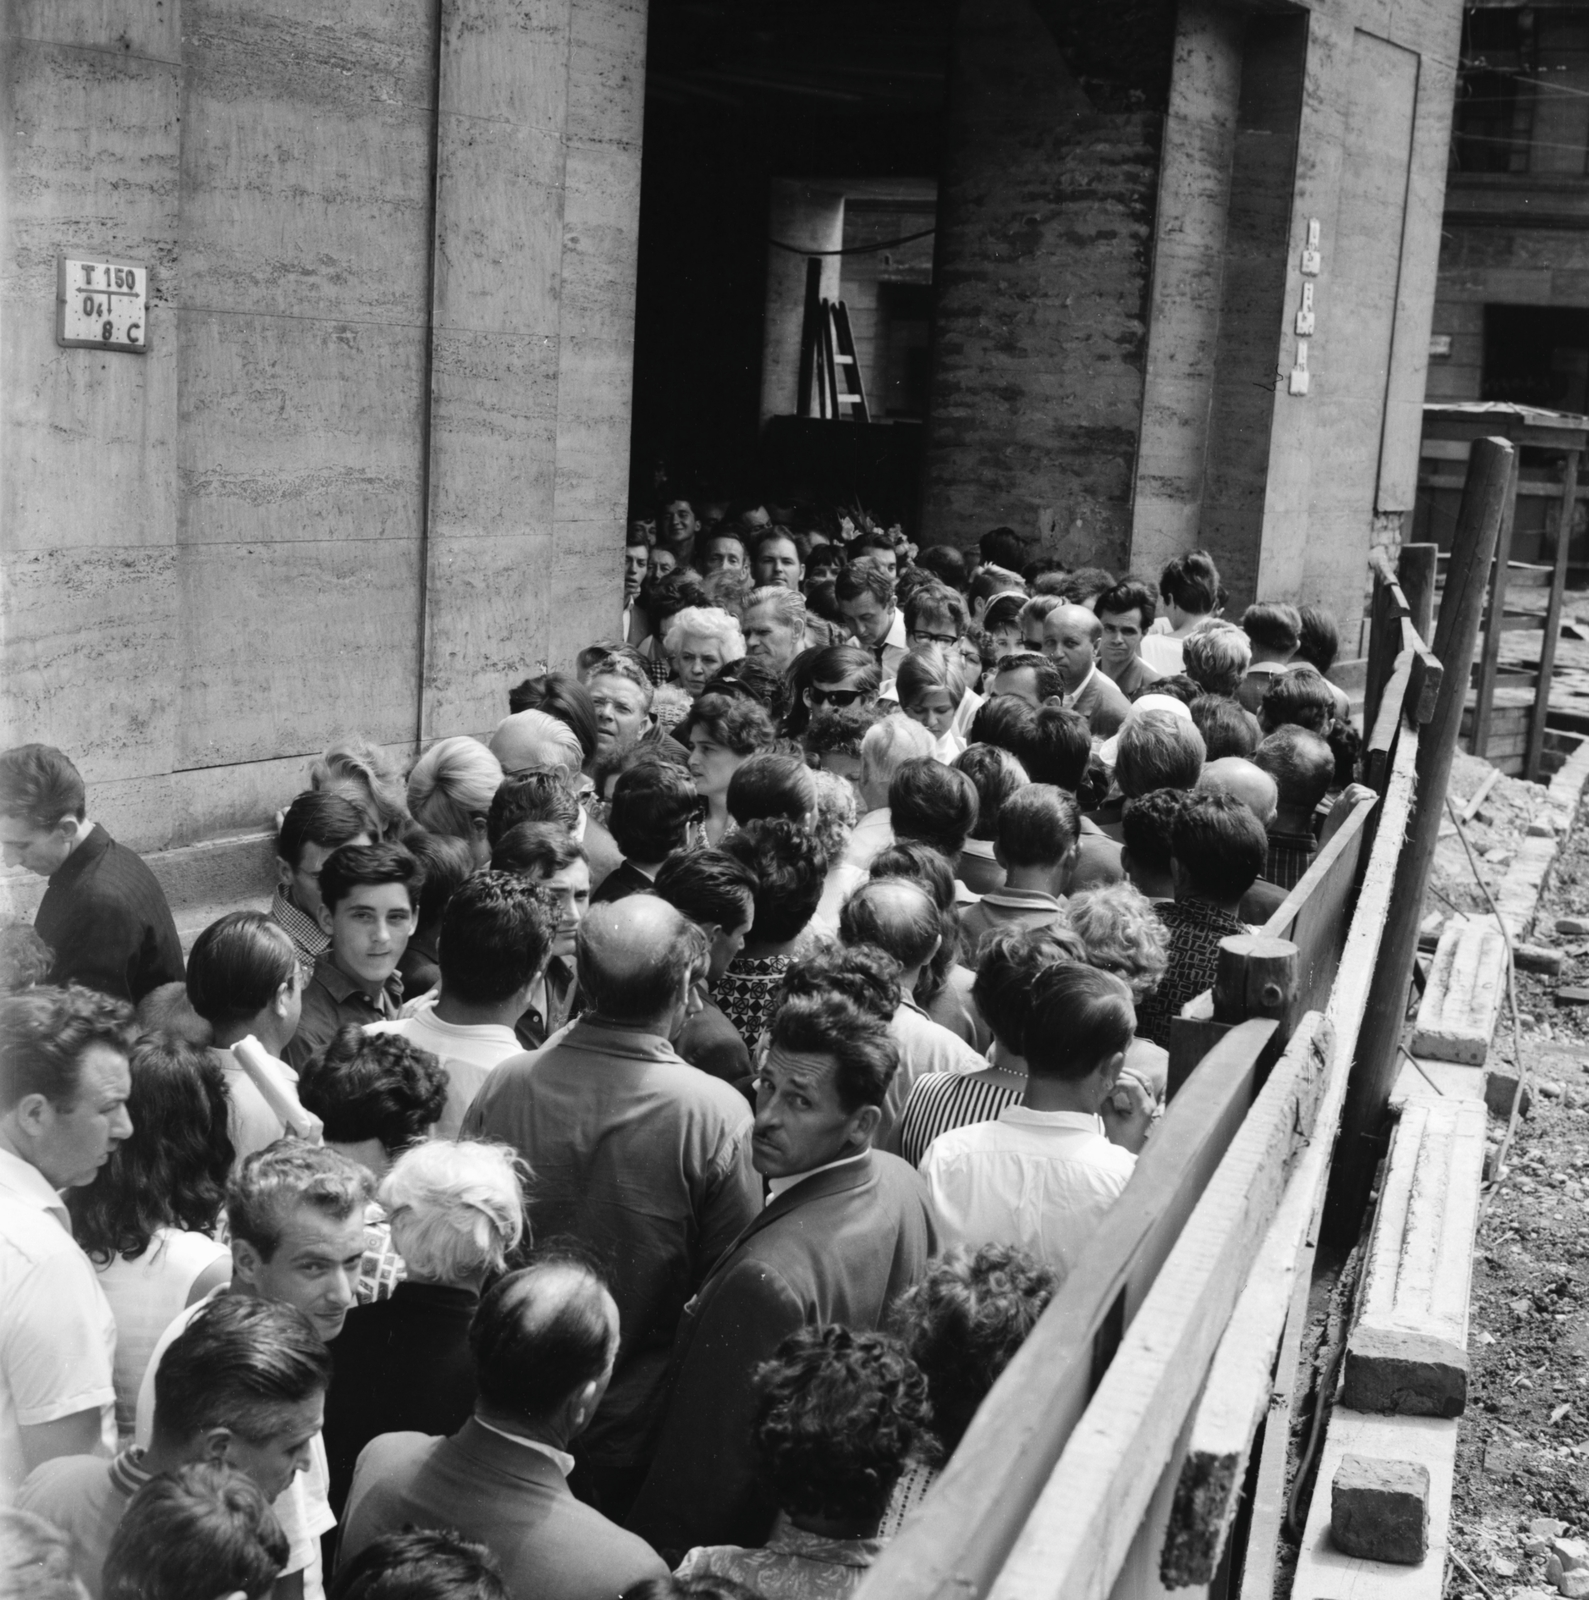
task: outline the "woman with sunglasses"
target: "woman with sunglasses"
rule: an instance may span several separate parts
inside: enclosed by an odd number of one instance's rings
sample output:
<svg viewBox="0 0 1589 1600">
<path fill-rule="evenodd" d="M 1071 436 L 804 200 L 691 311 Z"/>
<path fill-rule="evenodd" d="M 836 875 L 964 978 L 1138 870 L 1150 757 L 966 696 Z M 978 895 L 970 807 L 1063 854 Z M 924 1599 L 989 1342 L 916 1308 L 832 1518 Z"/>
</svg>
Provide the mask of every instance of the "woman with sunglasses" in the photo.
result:
<svg viewBox="0 0 1589 1600">
<path fill-rule="evenodd" d="M 688 767 L 705 806 L 704 820 L 691 825 L 689 840 L 690 847 L 716 847 L 736 828 L 727 808 L 728 787 L 736 771 L 754 754 L 771 748 L 776 733 L 769 715 L 758 703 L 743 696 L 708 693 L 698 699 L 677 732 L 690 749 Z"/>
</svg>

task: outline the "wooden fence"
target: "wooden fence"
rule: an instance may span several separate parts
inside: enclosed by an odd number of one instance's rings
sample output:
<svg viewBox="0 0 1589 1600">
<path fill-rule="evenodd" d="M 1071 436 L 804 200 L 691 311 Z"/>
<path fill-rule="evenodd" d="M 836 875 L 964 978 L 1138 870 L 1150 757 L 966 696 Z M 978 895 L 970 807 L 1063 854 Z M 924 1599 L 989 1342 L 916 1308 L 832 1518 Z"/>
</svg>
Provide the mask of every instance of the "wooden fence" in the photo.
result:
<svg viewBox="0 0 1589 1600">
<path fill-rule="evenodd" d="M 1457 735 L 1440 724 L 1442 664 L 1424 643 L 1393 574 L 1377 569 L 1363 792 L 1348 793 L 1339 820 L 1305 876 L 1258 935 L 1224 941 L 1215 988 L 1189 1004 L 1172 1026 L 1172 1097 L 1126 1188 L 1027 1341 L 995 1386 L 929 1495 L 865 1578 L 858 1600 L 1088 1600 L 1187 1591 L 1269 1600 L 1284 1508 L 1289 1407 L 1313 1258 L 1342 1117 L 1365 1016 L 1387 962 L 1401 972 L 1404 1009 L 1417 921 L 1391 915 L 1396 898 L 1423 891 L 1408 875 L 1420 836 L 1416 789 L 1434 743 Z M 1499 461 L 1476 446 L 1469 479 L 1510 470 L 1509 446 Z M 1474 643 L 1452 616 L 1460 683 Z M 1244 1486 L 1249 1487 L 1246 1537 L 1231 1546 Z M 1354 1144 L 1343 1160 L 1360 1168 L 1374 1153 Z M 1385 946 L 1387 930 L 1410 942 L 1406 951 Z M 1470 518 L 1482 547 L 1484 517 Z"/>
</svg>

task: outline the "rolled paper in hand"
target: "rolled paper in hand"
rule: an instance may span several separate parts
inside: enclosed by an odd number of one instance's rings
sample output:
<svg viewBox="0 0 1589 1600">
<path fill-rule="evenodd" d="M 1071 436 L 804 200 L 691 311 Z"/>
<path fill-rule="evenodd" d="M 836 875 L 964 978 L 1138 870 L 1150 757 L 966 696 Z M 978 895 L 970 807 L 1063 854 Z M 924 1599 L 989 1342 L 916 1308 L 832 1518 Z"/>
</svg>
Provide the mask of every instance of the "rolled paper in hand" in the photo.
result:
<svg viewBox="0 0 1589 1600">
<path fill-rule="evenodd" d="M 250 1035 L 231 1046 L 234 1058 L 259 1091 L 271 1109 L 292 1135 L 317 1145 L 323 1141 L 323 1122 L 301 1104 L 289 1069 L 268 1054 L 254 1036 Z"/>
</svg>

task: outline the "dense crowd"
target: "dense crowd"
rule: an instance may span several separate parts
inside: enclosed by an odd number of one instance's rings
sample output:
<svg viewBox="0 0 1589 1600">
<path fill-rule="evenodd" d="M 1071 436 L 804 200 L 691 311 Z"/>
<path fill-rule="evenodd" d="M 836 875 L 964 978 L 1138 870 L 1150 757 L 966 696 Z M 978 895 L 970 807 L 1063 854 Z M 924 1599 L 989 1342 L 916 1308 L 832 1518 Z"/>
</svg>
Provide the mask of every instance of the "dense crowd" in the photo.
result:
<svg viewBox="0 0 1589 1600">
<path fill-rule="evenodd" d="M 1151 582 L 1039 559 L 1006 527 L 964 552 L 797 507 L 701 505 L 676 497 L 628 531 L 622 612 L 570 665 L 514 685 L 490 739 L 443 737 L 404 771 L 388 750 L 351 736 L 326 748 L 277 819 L 273 900 L 211 921 L 186 952 L 152 868 L 91 819 L 83 780 L 66 753 L 34 743 L 0 754 L 4 860 L 48 880 L 34 919 L 0 931 L 0 1582 L 47 1600 L 643 1600 L 846 1596 L 916 1508 L 1129 1179 L 1164 1105 L 1172 1018 L 1212 981 L 1220 940 L 1264 922 L 1309 868 L 1357 758 L 1349 700 L 1328 678 L 1340 638 L 1327 612 L 1260 601 L 1233 621 L 1208 553 L 1182 555 Z"/>
</svg>

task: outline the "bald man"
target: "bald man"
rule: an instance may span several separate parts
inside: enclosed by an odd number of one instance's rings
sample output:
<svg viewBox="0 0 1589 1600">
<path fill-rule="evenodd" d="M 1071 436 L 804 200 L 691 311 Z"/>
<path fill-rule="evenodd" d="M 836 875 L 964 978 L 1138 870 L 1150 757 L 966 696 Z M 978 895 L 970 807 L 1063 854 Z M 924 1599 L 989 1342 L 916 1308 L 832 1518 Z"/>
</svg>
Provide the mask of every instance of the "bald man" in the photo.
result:
<svg viewBox="0 0 1589 1600">
<path fill-rule="evenodd" d="M 1121 689 L 1098 668 L 1098 652 L 1103 627 L 1094 612 L 1082 606 L 1067 603 L 1050 612 L 1043 622 L 1043 652 L 1057 664 L 1064 686 L 1066 707 L 1075 710 L 1087 719 L 1093 739 L 1104 739 L 1118 732 L 1131 707 Z"/>
<path fill-rule="evenodd" d="M 909 880 L 896 878 L 864 884 L 849 897 L 839 913 L 839 933 L 845 946 L 873 945 L 900 963 L 899 985 L 902 996 L 889 1026 L 899 1050 L 899 1067 L 889 1086 L 875 1140 L 878 1147 L 898 1153 L 893 1135 L 908 1092 L 918 1079 L 930 1073 L 968 1073 L 982 1070 L 987 1061 L 961 1038 L 933 1020 L 912 996 L 916 983 L 939 950 L 943 924 L 935 902 L 921 886 Z"/>
<path fill-rule="evenodd" d="M 619 1344 L 619 1312 L 600 1277 L 584 1263 L 552 1257 L 509 1274 L 492 1287 L 475 1313 L 471 1333 L 478 1389 L 474 1415 L 450 1438 L 403 1431 L 379 1436 L 359 1456 L 340 1551 L 346 1561 L 379 1539 L 412 1528 L 451 1528 L 492 1550 L 511 1594 L 541 1600 L 578 1600 L 624 1593 L 649 1578 L 666 1578 L 666 1568 L 652 1548 L 573 1496 L 565 1479 L 567 1454 L 601 1411 Z"/>
<path fill-rule="evenodd" d="M 645 1449 L 662 1403 L 662 1386 L 679 1317 L 711 1267 L 761 1207 L 761 1185 L 751 1163 L 751 1111 L 744 1098 L 726 1084 L 687 1064 L 671 1043 L 698 1006 L 694 986 L 708 974 L 709 949 L 704 935 L 669 904 L 653 896 L 637 896 L 592 908 L 580 925 L 575 962 L 587 1012 L 538 1051 L 508 1059 L 493 1071 L 465 1116 L 462 1136 L 506 1141 L 524 1156 L 535 1175 L 535 1227 L 538 1238 L 573 1237 L 609 1266 L 621 1324 L 620 1351 L 610 1387 L 581 1445 L 580 1495 L 621 1521 L 649 1464 Z"/>
<path fill-rule="evenodd" d="M 1197 785 L 1199 791 L 1225 793 L 1241 801 L 1265 830 L 1266 835 L 1275 822 L 1278 809 L 1278 789 L 1274 779 L 1252 761 L 1239 757 L 1224 757 L 1205 764 Z M 1239 913 L 1243 921 L 1256 926 L 1264 925 L 1286 898 L 1286 889 L 1264 877 L 1259 877 L 1242 897 Z"/>
</svg>

